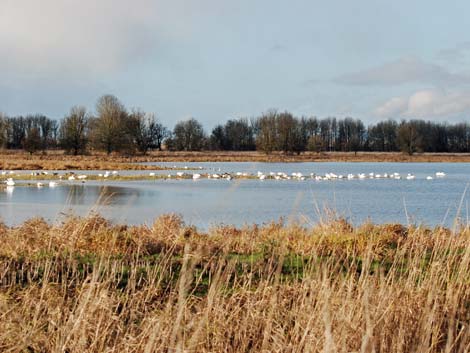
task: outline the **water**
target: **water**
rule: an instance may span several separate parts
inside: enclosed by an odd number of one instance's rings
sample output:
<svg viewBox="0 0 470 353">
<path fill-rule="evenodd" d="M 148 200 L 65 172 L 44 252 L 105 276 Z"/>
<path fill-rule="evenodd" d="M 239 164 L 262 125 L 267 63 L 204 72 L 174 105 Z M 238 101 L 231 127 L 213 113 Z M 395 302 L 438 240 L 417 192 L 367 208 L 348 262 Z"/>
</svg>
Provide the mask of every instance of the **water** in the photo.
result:
<svg viewBox="0 0 470 353">
<path fill-rule="evenodd" d="M 261 224 L 283 217 L 286 222 L 294 220 L 311 223 L 328 217 L 330 210 L 356 224 L 369 220 L 377 223 L 392 222 L 425 224 L 431 226 L 443 224 L 448 226 L 452 224 L 459 211 L 462 221 L 467 222 L 469 196 L 464 192 L 470 180 L 470 164 L 432 163 L 249 163 L 165 163 L 169 166 L 195 168 L 202 167 L 204 172 L 282 172 L 290 173 L 295 172 L 324 174 L 330 172 L 342 175 L 374 172 L 380 174 L 398 172 L 403 176 L 410 172 L 417 176 L 415 180 L 372 179 L 358 180 L 315 181 L 308 179 L 304 181 L 290 180 L 281 181 L 271 180 L 164 180 L 115 182 L 111 181 L 78 183 L 65 183 L 55 188 L 16 187 L 0 192 L 0 217 L 7 225 L 15 225 L 35 216 L 40 216 L 51 222 L 59 222 L 66 214 L 85 215 L 91 212 L 97 212 L 114 221 L 134 224 L 151 223 L 159 215 L 167 213 L 180 213 L 186 222 L 204 229 L 217 224 L 233 224 L 238 226 L 255 223 Z M 439 171 L 447 172 L 447 176 L 441 179 L 425 180 L 425 177 Z M 126 173 L 147 174 L 146 170 Z"/>
</svg>

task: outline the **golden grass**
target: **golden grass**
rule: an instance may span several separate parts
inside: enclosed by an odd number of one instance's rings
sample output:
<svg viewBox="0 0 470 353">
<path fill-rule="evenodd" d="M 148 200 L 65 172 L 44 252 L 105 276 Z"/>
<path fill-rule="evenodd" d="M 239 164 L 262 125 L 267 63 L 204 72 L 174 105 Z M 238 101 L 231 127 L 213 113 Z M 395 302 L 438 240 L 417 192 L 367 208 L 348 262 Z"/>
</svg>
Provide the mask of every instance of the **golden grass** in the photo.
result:
<svg viewBox="0 0 470 353">
<path fill-rule="evenodd" d="M 274 223 L 263 226 L 248 226 L 240 229 L 223 225 L 204 233 L 185 225 L 178 216 L 161 216 L 152 226 L 133 226 L 113 225 L 100 217 L 70 218 L 58 225 L 50 225 L 40 219 L 33 219 L 13 229 L 0 224 L 0 350 L 6 352 L 342 352 L 467 352 L 470 344 L 470 229 L 463 227 L 454 232 L 444 229 L 365 224 L 357 228 L 341 220 L 305 228 Z"/>
<path fill-rule="evenodd" d="M 22 151 L 0 150 L 0 170 L 69 170 L 73 169 L 80 170 L 144 170 L 159 169 L 159 167 L 133 164 L 139 162 L 470 162 L 470 154 L 466 153 L 457 154 L 447 153 L 424 153 L 411 156 L 399 152 L 388 153 L 366 152 L 351 153 L 341 152 L 332 152 L 324 153 L 306 152 L 299 155 L 287 155 L 283 153 L 276 152 L 269 154 L 258 152 L 205 151 L 201 152 L 178 152 L 158 151 L 152 152 L 147 155 L 125 156 L 117 154 L 108 155 L 97 152 L 90 155 L 80 156 L 65 155 L 62 151 L 51 151 L 30 155 Z"/>
<path fill-rule="evenodd" d="M 140 161 L 136 158 L 117 155 L 109 155 L 98 153 L 91 155 L 76 156 L 66 155 L 61 151 L 49 151 L 45 153 L 38 153 L 31 155 L 22 151 L 4 151 L 0 152 L 0 170 L 146 170 L 167 169 L 169 168 L 160 168 L 157 166 L 150 166 L 133 164 Z"/>
<path fill-rule="evenodd" d="M 164 151 L 160 152 L 153 152 L 146 156 L 138 157 L 141 162 L 247 162 L 470 162 L 470 153 L 417 153 L 411 156 L 398 152 L 323 152 L 319 153 L 315 152 L 304 152 L 299 155 L 295 154 L 287 154 L 280 152 L 275 152 L 268 154 L 256 151 L 248 151 L 244 152 L 236 151 L 213 151 L 191 152 L 173 152 Z"/>
</svg>

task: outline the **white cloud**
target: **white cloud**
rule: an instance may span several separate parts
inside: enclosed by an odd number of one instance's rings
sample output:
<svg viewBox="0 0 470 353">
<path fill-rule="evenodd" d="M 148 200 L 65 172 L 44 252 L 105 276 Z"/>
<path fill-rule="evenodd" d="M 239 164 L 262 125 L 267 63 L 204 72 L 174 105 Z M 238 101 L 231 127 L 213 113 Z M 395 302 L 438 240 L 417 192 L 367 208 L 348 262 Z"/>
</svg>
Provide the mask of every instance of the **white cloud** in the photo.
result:
<svg viewBox="0 0 470 353">
<path fill-rule="evenodd" d="M 407 96 L 397 97 L 392 98 L 375 109 L 375 113 L 382 118 L 386 117 L 419 118 L 449 118 L 462 115 L 466 113 L 470 113 L 470 92 L 448 92 L 441 90 L 431 89 L 433 90 L 421 90 Z"/>
<path fill-rule="evenodd" d="M 342 75 L 334 79 L 334 82 L 341 84 L 347 85 L 370 86 L 368 85 L 383 86 L 391 86 L 409 83 L 431 84 L 438 86 L 445 85 L 470 84 L 470 74 L 464 73 L 452 73 L 442 66 L 431 63 L 428 63 L 416 58 L 403 58 L 398 60 L 388 63 L 378 67 L 361 71 Z"/>
<path fill-rule="evenodd" d="M 408 102 L 406 98 L 402 97 L 394 97 L 389 100 L 380 106 L 376 108 L 375 113 L 380 116 L 383 117 L 388 117 L 395 116 L 400 114 L 404 111 L 406 110 Z"/>
<path fill-rule="evenodd" d="M 185 18 L 185 10 L 180 1 L 172 2 L 156 0 L 3 0 L 0 3 L 0 73 L 5 76 L 30 78 L 36 76 L 47 77 L 51 72 L 58 76 L 81 75 L 93 76 L 125 69 L 126 65 L 148 55 L 166 41 L 170 42 L 174 38 L 184 37 L 188 30 Z"/>
</svg>

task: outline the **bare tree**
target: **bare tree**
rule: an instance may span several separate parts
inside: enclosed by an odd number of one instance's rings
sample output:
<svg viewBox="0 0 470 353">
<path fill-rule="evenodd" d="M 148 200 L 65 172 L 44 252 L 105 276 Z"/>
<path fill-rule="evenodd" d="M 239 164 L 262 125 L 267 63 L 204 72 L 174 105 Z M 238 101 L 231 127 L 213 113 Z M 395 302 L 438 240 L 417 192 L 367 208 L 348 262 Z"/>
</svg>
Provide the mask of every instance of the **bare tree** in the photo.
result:
<svg viewBox="0 0 470 353">
<path fill-rule="evenodd" d="M 109 154 L 114 151 L 120 151 L 130 147 L 129 121 L 127 112 L 123 104 L 114 95 L 104 95 L 97 100 L 96 109 L 97 114 L 96 118 L 91 120 L 92 130 L 91 137 L 95 148 L 104 150 Z"/>
<path fill-rule="evenodd" d="M 147 113 L 147 114 L 140 110 L 134 110 L 129 116 L 131 129 L 131 133 L 134 143 L 139 151 L 146 154 L 149 149 L 157 148 L 161 151 L 163 140 L 169 136 L 169 130 L 156 120 L 155 114 L 151 113 Z"/>
<path fill-rule="evenodd" d="M 171 133 L 169 129 L 159 122 L 158 121 L 155 117 L 153 113 L 151 113 L 149 117 L 149 129 L 154 139 L 154 147 L 161 151 L 163 143 L 167 138 L 171 136 Z"/>
<path fill-rule="evenodd" d="M 192 151 L 201 150 L 204 146 L 206 142 L 206 138 L 204 130 L 201 124 L 196 120 L 196 119 L 192 118 L 185 121 L 178 122 L 174 127 L 172 144 L 174 149 L 181 150 Z"/>
<path fill-rule="evenodd" d="M 62 120 L 59 133 L 59 143 L 61 147 L 65 149 L 67 153 L 71 153 L 77 155 L 86 151 L 88 140 L 88 131 L 89 116 L 84 106 L 75 106 L 71 108 L 69 115 Z"/>
<path fill-rule="evenodd" d="M 277 123 L 278 149 L 286 153 L 290 153 L 295 150 L 296 144 L 301 137 L 299 133 L 299 122 L 291 113 L 285 112 L 277 115 Z"/>
<path fill-rule="evenodd" d="M 278 113 L 274 110 L 271 110 L 261 116 L 257 121 L 257 125 L 256 130 L 257 131 L 256 142 L 257 148 L 265 152 L 266 153 L 270 153 L 276 149 L 277 141 L 278 140 L 277 133 L 277 128 L 276 126 Z"/>
<path fill-rule="evenodd" d="M 27 132 L 24 141 L 23 146 L 24 150 L 25 150 L 31 154 L 41 149 L 42 145 L 42 141 L 40 132 L 39 128 L 35 127 L 31 127 Z"/>
<path fill-rule="evenodd" d="M 25 119 L 21 116 L 17 117 L 13 117 L 7 118 L 7 147 L 13 149 L 19 149 L 23 148 L 23 144 L 26 133 Z"/>
<path fill-rule="evenodd" d="M 255 148 L 253 129 L 250 125 L 248 119 L 228 120 L 224 127 L 227 144 L 228 149 L 235 150 L 251 150 Z"/>
<path fill-rule="evenodd" d="M 398 129 L 398 142 L 401 150 L 407 154 L 411 155 L 417 151 L 419 142 L 421 137 L 419 135 L 416 127 L 413 122 L 409 122 L 403 121 L 400 125 Z"/>
<path fill-rule="evenodd" d="M 225 135 L 225 129 L 223 125 L 217 124 L 213 129 L 211 134 L 209 138 L 209 147 L 213 150 L 224 150 L 228 149 L 226 136 Z"/>
</svg>

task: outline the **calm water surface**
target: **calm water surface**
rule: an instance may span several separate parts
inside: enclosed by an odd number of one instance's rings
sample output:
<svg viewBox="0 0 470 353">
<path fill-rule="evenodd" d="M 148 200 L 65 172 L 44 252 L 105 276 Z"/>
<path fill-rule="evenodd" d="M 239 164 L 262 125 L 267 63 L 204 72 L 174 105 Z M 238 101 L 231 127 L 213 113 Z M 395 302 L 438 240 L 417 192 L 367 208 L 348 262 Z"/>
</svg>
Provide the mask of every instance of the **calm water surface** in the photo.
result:
<svg viewBox="0 0 470 353">
<path fill-rule="evenodd" d="M 66 214 L 84 215 L 95 211 L 114 221 L 137 224 L 144 223 L 151 224 L 155 218 L 164 213 L 180 213 L 187 223 L 203 228 L 222 223 L 239 225 L 256 223 L 260 224 L 283 217 L 286 221 L 295 220 L 313 223 L 333 212 L 358 224 L 366 220 L 376 222 L 423 223 L 430 226 L 440 224 L 451 225 L 458 213 L 463 222 L 467 221 L 469 197 L 465 190 L 470 180 L 470 164 L 430 163 L 246 163 L 162 163 L 171 166 L 197 168 L 202 167 L 204 172 L 283 172 L 290 173 L 295 172 L 323 174 L 329 172 L 343 175 L 374 172 L 380 174 L 397 172 L 403 175 L 414 173 L 416 180 L 371 179 L 359 180 L 316 181 L 308 179 L 304 181 L 288 180 L 284 181 L 266 180 L 167 180 L 120 182 L 107 182 L 65 183 L 55 188 L 16 187 L 0 192 L 0 218 L 9 225 L 15 225 L 35 216 L 40 216 L 51 222 L 59 221 Z M 425 176 L 432 175 L 439 171 L 446 171 L 447 175 L 444 179 L 425 180 Z M 146 171 L 124 172 L 120 174 L 142 174 Z M 165 174 L 177 172 L 160 171 Z"/>
</svg>

